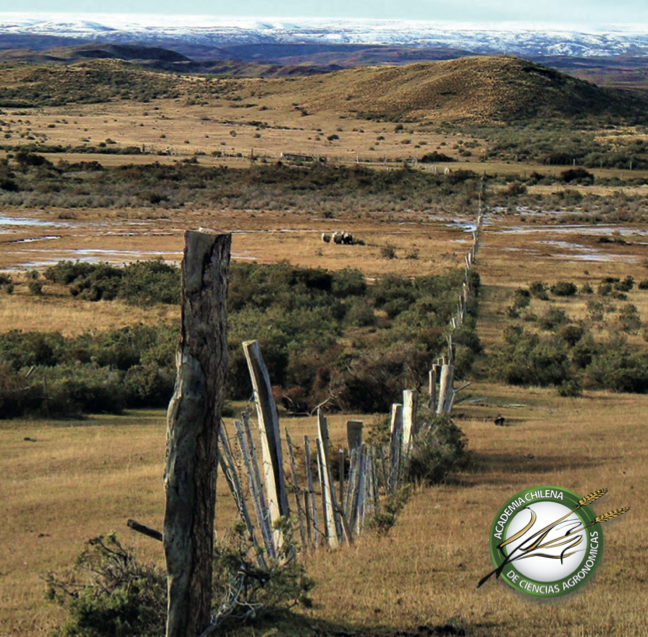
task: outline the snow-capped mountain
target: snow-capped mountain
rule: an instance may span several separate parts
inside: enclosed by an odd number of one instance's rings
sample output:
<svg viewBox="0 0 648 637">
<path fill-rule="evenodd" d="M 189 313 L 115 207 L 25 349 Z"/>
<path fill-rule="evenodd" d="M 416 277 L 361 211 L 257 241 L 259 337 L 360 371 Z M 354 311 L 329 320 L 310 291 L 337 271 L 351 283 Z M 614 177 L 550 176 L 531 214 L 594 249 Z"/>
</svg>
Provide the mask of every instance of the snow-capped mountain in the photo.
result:
<svg viewBox="0 0 648 637">
<path fill-rule="evenodd" d="M 167 16 L 88 14 L 36 14 L 0 13 L 0 35 L 65 37 L 86 41 L 119 42 L 135 42 L 147 44 L 182 42 L 213 47 L 236 44 L 372 44 L 411 47 L 458 49 L 482 54 L 507 53 L 525 56 L 567 56 L 590 57 L 628 55 L 648 55 L 648 25 L 617 26 L 585 29 L 518 23 L 487 24 L 419 21 L 330 19 L 230 18 L 207 16 Z"/>
</svg>

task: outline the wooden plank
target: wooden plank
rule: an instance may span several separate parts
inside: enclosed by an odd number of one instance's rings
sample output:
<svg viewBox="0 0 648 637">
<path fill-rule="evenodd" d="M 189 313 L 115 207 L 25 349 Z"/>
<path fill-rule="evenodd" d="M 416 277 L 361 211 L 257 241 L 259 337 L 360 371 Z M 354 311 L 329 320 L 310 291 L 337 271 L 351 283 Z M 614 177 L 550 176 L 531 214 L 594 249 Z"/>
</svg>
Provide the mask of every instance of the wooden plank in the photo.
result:
<svg viewBox="0 0 648 637">
<path fill-rule="evenodd" d="M 258 341 L 245 341 L 243 347 L 253 387 L 259 428 L 261 440 L 263 473 L 270 518 L 272 525 L 281 517 L 288 517 L 290 513 L 284 476 L 283 461 L 278 419 L 276 407 L 272 393 L 270 379 L 262 357 Z M 275 544 L 280 542 L 279 534 L 275 531 Z"/>
<path fill-rule="evenodd" d="M 392 494 L 400 482 L 400 478 L 402 473 L 401 460 L 402 438 L 402 404 L 392 404 L 390 432 L 391 462 L 389 487 Z"/>
<path fill-rule="evenodd" d="M 300 492 L 297 479 L 296 466 L 292 441 L 286 427 L 285 431 L 290 463 L 292 487 L 296 503 L 296 507 L 301 540 L 303 548 L 307 545 L 306 534 L 304 524 L 303 514 L 301 505 Z"/>
<path fill-rule="evenodd" d="M 163 537 L 168 579 L 167 637 L 182 637 L 199 634 L 209 626 L 212 600 L 212 566 L 218 447 L 225 376 L 227 367 L 227 330 L 226 295 L 231 246 L 231 235 L 204 231 L 188 231 L 185 235 L 185 247 L 182 265 L 181 335 L 177 358 L 177 374 L 174 392 L 167 414 L 167 441 L 165 474 L 164 478 L 166 502 Z"/>
<path fill-rule="evenodd" d="M 454 366 L 449 364 L 442 366 L 440 384 L 438 408 L 436 413 L 441 414 L 448 414 L 453 400 L 453 378 Z"/>
<path fill-rule="evenodd" d="M 259 463 L 254 442 L 252 436 L 251 428 L 248 414 L 243 412 L 242 417 L 244 430 L 247 442 L 247 448 L 250 455 L 258 499 L 262 512 L 264 533 L 269 539 L 272 544 L 272 556 L 276 555 L 276 549 L 273 536 L 269 510 L 264 493 L 264 488 L 259 469 Z"/>
<path fill-rule="evenodd" d="M 308 489 L 311 507 L 311 515 L 314 533 L 315 544 L 318 545 L 319 543 L 320 532 L 318 524 L 317 508 L 315 500 L 314 484 L 313 482 L 311 466 L 311 461 L 310 442 L 308 436 L 304 436 L 304 444 L 306 468 L 307 480 Z"/>
<path fill-rule="evenodd" d="M 265 548 L 269 556 L 274 558 L 276 551 L 273 540 L 273 536 L 269 522 L 269 514 L 263 493 L 263 489 L 260 479 L 252 442 L 251 437 L 246 440 L 244 437 L 243 427 L 240 421 L 235 421 L 235 426 L 240 449 L 244 462 L 248 479 L 248 485 L 253 502 L 257 519 L 257 523 L 260 528 Z M 249 434 L 249 423 L 246 418 L 246 425 L 247 431 Z"/>
<path fill-rule="evenodd" d="M 408 459 L 413 437 L 417 434 L 416 421 L 417 393 L 415 390 L 403 390 L 403 405 L 402 409 L 403 431 L 401 445 L 401 455 L 403 459 Z"/>
<path fill-rule="evenodd" d="M 440 370 L 440 366 L 435 363 L 429 373 L 429 385 L 428 389 L 429 395 L 429 405 L 430 409 L 434 411 L 436 407 L 437 393 L 437 387 L 439 380 L 438 376 Z"/>
<path fill-rule="evenodd" d="M 328 457 L 320 436 L 317 440 L 318 455 L 320 474 L 320 481 L 322 492 L 323 507 L 325 518 L 325 523 L 326 533 L 329 545 L 333 548 L 339 547 L 339 539 L 337 526 L 336 513 L 335 491 L 332 484 Z M 319 433 L 322 433 L 321 427 Z"/>
<path fill-rule="evenodd" d="M 346 422 L 347 434 L 347 439 L 349 451 L 350 450 L 357 448 L 362 445 L 363 422 L 359 420 L 350 420 Z"/>
</svg>

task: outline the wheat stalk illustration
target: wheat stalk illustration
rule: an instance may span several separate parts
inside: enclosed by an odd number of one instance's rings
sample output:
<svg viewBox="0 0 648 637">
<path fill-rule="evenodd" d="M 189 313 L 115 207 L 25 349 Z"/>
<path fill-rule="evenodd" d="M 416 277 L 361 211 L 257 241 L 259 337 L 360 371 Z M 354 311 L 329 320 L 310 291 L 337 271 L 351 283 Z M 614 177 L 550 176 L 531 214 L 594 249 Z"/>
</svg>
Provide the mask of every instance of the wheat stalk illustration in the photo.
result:
<svg viewBox="0 0 648 637">
<path fill-rule="evenodd" d="M 622 508 L 616 509 L 599 516 L 597 516 L 592 524 L 601 523 L 611 520 L 615 518 L 619 517 L 629 511 L 630 507 L 624 507 Z"/>
<path fill-rule="evenodd" d="M 577 508 L 588 505 L 595 501 L 604 495 L 608 492 L 608 488 L 604 488 L 593 492 L 579 500 Z"/>
</svg>

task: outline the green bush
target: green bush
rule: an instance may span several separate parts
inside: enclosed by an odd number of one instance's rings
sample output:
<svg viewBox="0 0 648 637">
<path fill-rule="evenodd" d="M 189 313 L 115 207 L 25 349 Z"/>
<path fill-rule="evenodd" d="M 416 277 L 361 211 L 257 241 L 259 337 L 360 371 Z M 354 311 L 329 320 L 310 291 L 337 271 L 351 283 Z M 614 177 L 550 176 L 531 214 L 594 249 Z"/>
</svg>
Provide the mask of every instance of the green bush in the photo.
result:
<svg viewBox="0 0 648 637">
<path fill-rule="evenodd" d="M 542 329 L 548 331 L 552 331 L 568 322 L 568 316 L 563 309 L 552 307 L 539 319 L 539 324 Z"/>
<path fill-rule="evenodd" d="M 573 347 L 580 341 L 583 336 L 585 332 L 584 328 L 580 325 L 570 324 L 562 327 L 559 332 L 560 337 L 571 347 Z"/>
<path fill-rule="evenodd" d="M 622 331 L 628 333 L 636 333 L 642 328 L 642 322 L 637 307 L 633 304 L 624 305 L 619 312 L 619 323 Z"/>
<path fill-rule="evenodd" d="M 555 295 L 555 296 L 568 297 L 576 295 L 577 291 L 577 287 L 574 283 L 570 282 L 560 281 L 551 286 L 551 293 Z"/>
<path fill-rule="evenodd" d="M 124 547 L 117 539 L 114 533 L 89 540 L 87 548 L 80 556 L 72 573 L 64 579 L 50 573 L 46 578 L 48 599 L 57 603 L 67 610 L 67 619 L 56 634 L 65 637 L 162 637 L 165 633 L 167 584 L 164 572 L 151 564 L 141 564 L 130 550 Z"/>
<path fill-rule="evenodd" d="M 507 330 L 505 335 L 506 341 L 503 347 L 495 354 L 491 370 L 495 379 L 514 385 L 532 385 L 541 386 L 560 385 L 574 376 L 564 341 L 555 337 L 543 338 L 536 334 L 530 334 L 519 328 Z"/>
<path fill-rule="evenodd" d="M 296 546 L 290 522 L 281 518 L 275 527 L 282 532 L 283 542 L 277 556 L 273 558 L 266 555 L 266 568 L 260 567 L 255 558 L 258 549 L 254 547 L 244 525 L 240 522 L 236 523 L 224 541 L 216 543 L 214 547 L 213 590 L 214 599 L 212 620 L 215 625 L 225 628 L 263 618 L 299 605 L 309 608 L 313 604 L 308 595 L 315 585 L 314 581 L 307 576 L 304 566 L 297 558 Z M 240 591 L 238 595 L 233 595 L 233 591 Z"/>
<path fill-rule="evenodd" d="M 141 564 L 131 549 L 122 546 L 113 532 L 90 540 L 85 551 L 80 555 L 73 570 L 63 578 L 51 573 L 44 578 L 47 585 L 46 598 L 63 607 L 68 614 L 56 634 L 60 637 L 162 637 L 165 633 L 167 602 L 167 580 L 165 572 L 152 564 Z M 261 568 L 255 558 L 257 551 L 242 524 L 238 522 L 225 540 L 214 544 L 212 621 L 218 626 L 233 629 L 239 625 L 291 608 L 298 604 L 308 607 L 312 604 L 308 595 L 315 583 L 306 576 L 304 565 L 298 560 L 290 526 L 284 519 L 278 526 L 285 539 L 276 558 L 265 556 L 266 566 Z"/>
<path fill-rule="evenodd" d="M 632 290 L 634 286 L 634 279 L 632 276 L 628 276 L 622 281 L 614 282 L 614 289 L 623 292 L 628 292 Z"/>
<path fill-rule="evenodd" d="M 648 393 L 648 353 L 639 351 L 629 346 L 624 339 L 615 339 L 610 342 L 589 365 L 585 373 L 585 380 L 588 385 L 597 388 L 603 388 L 618 392 L 641 393 Z"/>
<path fill-rule="evenodd" d="M 407 480 L 411 482 L 422 482 L 428 484 L 435 484 L 443 481 L 450 472 L 460 469 L 464 464 L 467 458 L 466 439 L 463 432 L 450 417 L 432 414 L 425 410 L 421 410 L 419 417 L 419 432 L 414 438 L 406 472 Z"/>
<path fill-rule="evenodd" d="M 594 175 L 588 171 L 582 168 L 573 168 L 560 173 L 561 180 L 567 183 L 571 183 L 592 184 L 594 181 Z"/>
<path fill-rule="evenodd" d="M 545 283 L 541 281 L 533 281 L 529 287 L 530 294 L 534 297 L 543 300 L 548 300 L 547 288 Z"/>
<path fill-rule="evenodd" d="M 530 291 L 522 288 L 515 289 L 514 296 L 513 307 L 517 309 L 521 309 L 530 306 L 530 300 L 531 296 Z"/>
</svg>

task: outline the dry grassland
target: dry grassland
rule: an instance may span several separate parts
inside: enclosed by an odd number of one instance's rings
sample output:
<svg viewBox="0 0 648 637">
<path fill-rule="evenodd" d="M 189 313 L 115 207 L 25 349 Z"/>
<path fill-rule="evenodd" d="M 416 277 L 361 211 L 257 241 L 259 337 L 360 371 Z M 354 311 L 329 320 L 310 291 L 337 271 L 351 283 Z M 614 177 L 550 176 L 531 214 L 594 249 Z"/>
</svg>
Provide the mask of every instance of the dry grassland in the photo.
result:
<svg viewBox="0 0 648 637">
<path fill-rule="evenodd" d="M 469 635 L 643 635 L 648 602 L 644 594 L 647 560 L 644 526 L 648 521 L 641 505 L 648 495 L 648 475 L 642 443 L 648 398 L 594 393 L 581 399 L 559 399 L 551 390 L 513 390 L 491 385 L 477 385 L 473 392 L 480 402 L 458 409 L 474 456 L 469 469 L 442 487 L 418 489 L 388 538 L 366 535 L 353 547 L 333 552 L 323 550 L 306 558 L 309 573 L 317 580 L 314 609 L 305 613 L 310 618 L 361 629 L 390 631 L 442 624 L 452 617 L 460 617 Z M 0 431 L 0 456 L 4 522 L 0 531 L 2 575 L 0 582 L 0 635 L 46 635 L 60 616 L 57 609 L 42 603 L 43 585 L 38 576 L 50 570 L 65 570 L 88 538 L 113 528 L 135 545 L 144 559 L 163 561 L 159 544 L 127 531 L 124 521 L 131 516 L 160 529 L 163 513 L 164 418 L 161 412 L 139 412 L 120 417 L 94 417 L 81 424 L 33 422 L 4 423 Z M 494 513 L 508 496 L 528 486 L 559 485 L 583 494 L 607 485 L 611 492 L 596 508 L 598 513 L 620 506 L 633 506 L 630 514 L 617 524 L 605 527 L 605 558 L 595 579 L 583 593 L 550 607 L 518 598 L 494 581 L 476 591 L 476 583 L 490 568 L 486 539 Z M 222 532 L 234 518 L 233 504 L 221 477 L 218 490 L 218 527 Z M 314 432 L 314 421 L 284 420 L 295 440 Z M 334 443 L 342 439 L 344 416 L 331 421 Z M 501 412 L 509 426 L 495 429 L 491 418 Z"/>
<path fill-rule="evenodd" d="M 353 547 L 307 557 L 308 572 L 317 580 L 314 609 L 306 613 L 308 620 L 390 632 L 440 624 L 460 616 L 468 635 L 481 636 L 646 636 L 647 518 L 642 506 L 648 495 L 648 473 L 644 440 L 648 397 L 587 392 L 580 399 L 559 398 L 554 390 L 509 388 L 478 381 L 468 390 L 476 402 L 461 403 L 456 410 L 474 456 L 471 466 L 444 486 L 418 489 L 388 537 L 365 536 Z M 161 546 L 124 528 L 129 516 L 160 529 L 163 512 L 164 413 L 138 412 L 119 417 L 95 416 L 79 423 L 0 421 L 0 500 L 4 509 L 0 532 L 0 637 L 45 636 L 60 618 L 59 610 L 43 604 L 41 574 L 69 566 L 87 538 L 114 528 L 135 544 L 144 557 L 162 562 Z M 454 221 L 417 215 L 369 219 L 351 210 L 335 220 L 278 211 L 245 213 L 229 210 L 167 209 L 3 210 L 1 214 L 49 224 L 12 226 L 0 236 L 0 270 L 40 268 L 64 258 L 121 262 L 158 256 L 177 262 L 181 257 L 184 230 L 201 226 L 233 232 L 233 258 L 330 268 L 358 267 L 371 279 L 392 272 L 408 275 L 439 272 L 462 265 L 469 237 Z M 7 143 L 29 143 L 28 135 L 47 144 L 143 145 L 154 152 L 173 148 L 174 156 L 54 155 L 69 161 L 97 160 L 106 165 L 150 161 L 171 162 L 195 155 L 200 164 L 248 166 L 250 149 L 275 161 L 284 152 L 396 160 L 434 150 L 452 155 L 460 134 L 446 135 L 408 127 L 396 134 L 393 125 L 349 118 L 323 111 L 302 116 L 298 79 L 293 92 L 272 93 L 272 82 L 250 79 L 239 92 L 240 101 L 220 99 L 204 107 L 164 99 L 151 104 L 119 103 L 5 112 L 3 132 Z M 605 527 L 605 558 L 597 576 L 583 593 L 552 607 L 519 599 L 493 581 L 478 591 L 475 583 L 490 569 L 486 537 L 495 512 L 508 497 L 523 488 L 545 484 L 567 487 L 581 494 L 606 486 L 611 490 L 599 512 L 630 504 L 631 512 L 617 524 Z M 483 287 L 478 333 L 489 349 L 500 342 L 505 310 L 515 289 L 537 280 L 597 284 L 605 276 L 648 278 L 645 227 L 599 227 L 597 232 L 622 231 L 629 245 L 601 244 L 590 229 L 554 222 L 550 216 L 492 215 L 478 257 Z M 56 286 L 44 285 L 44 297 L 31 297 L 22 278 L 12 296 L 0 293 L 0 329 L 58 330 L 67 335 L 135 323 L 177 320 L 176 310 L 131 308 L 118 303 L 77 302 Z M 481 164 L 482 147 L 477 147 L 470 161 L 451 166 L 507 174 L 538 169 L 531 164 Z M 540 315 L 547 306 L 559 306 L 576 318 L 586 315 L 586 301 L 580 296 L 570 300 L 533 301 L 531 309 Z M 347 229 L 365 242 L 364 246 L 323 245 L 319 233 Z M 234 510 L 223 479 L 219 481 L 218 526 L 222 532 L 234 518 Z M 628 299 L 648 322 L 648 291 L 633 289 Z M 285 420 L 294 440 L 314 432 L 314 422 Z M 331 425 L 334 442 L 342 441 L 345 416 L 334 416 Z M 500 412 L 510 426 L 495 429 L 491 419 Z M 605 196 L 623 188 L 578 189 Z M 381 247 L 394 246 L 397 259 L 382 258 Z M 605 176 L 629 176 L 629 171 L 604 171 Z M 533 186 L 530 193 L 542 193 L 554 187 Z M 602 329 L 602 336 L 615 330 L 612 320 Z M 211 157 L 217 151 L 244 157 Z M 542 167 L 541 172 L 561 172 L 559 167 Z M 643 189 L 626 189 L 643 196 Z"/>
<path fill-rule="evenodd" d="M 307 556 L 308 571 L 317 581 L 314 609 L 304 614 L 312 624 L 391 632 L 441 624 L 458 617 L 470 636 L 566 635 L 645 636 L 647 547 L 645 538 L 646 514 L 642 506 L 648 495 L 648 472 L 643 441 L 648 397 L 587 392 L 581 399 L 559 398 L 553 390 L 511 388 L 479 382 L 469 389 L 472 400 L 458 405 L 456 414 L 469 439 L 473 457 L 470 467 L 441 487 L 419 488 L 387 538 L 365 535 L 354 547 Z M 0 482 L 4 519 L 0 532 L 0 636 L 46 635 L 61 617 L 57 609 L 42 603 L 42 573 L 65 570 L 88 538 L 114 528 L 135 544 L 144 558 L 163 562 L 159 544 L 129 532 L 123 525 L 129 516 L 160 529 L 163 513 L 164 413 L 138 412 L 119 417 L 95 416 L 81 423 L 5 421 L 0 424 Z M 495 581 L 476 591 L 476 583 L 490 568 L 486 539 L 494 513 L 509 496 L 525 487 L 545 484 L 563 486 L 582 494 L 605 486 L 611 490 L 596 512 L 629 505 L 632 511 L 622 520 L 605 528 L 605 558 L 595 580 L 580 594 L 550 607 L 516 597 Z M 494 347 L 501 336 L 502 312 L 515 288 L 535 280 L 594 282 L 605 276 L 645 276 L 642 228 L 624 228 L 629 245 L 599 244 L 596 236 L 581 228 L 523 223 L 516 217 L 492 215 L 478 257 L 484 286 L 479 331 L 487 346 Z M 263 232 L 234 234 L 234 252 L 269 261 L 286 258 L 295 263 L 331 267 L 360 266 L 372 277 L 391 271 L 414 274 L 460 263 L 467 234 L 443 223 L 398 227 L 387 223 L 349 226 L 368 242 L 366 247 L 321 245 L 318 234 L 326 226 L 307 228 L 304 218 L 276 216 L 235 221 L 246 228 L 264 222 Z M 26 296 L 18 285 L 15 297 L 2 296 L 2 327 L 43 328 L 49 315 L 52 325 L 72 333 L 81 326 L 101 329 L 125 320 L 153 320 L 151 314 L 117 305 L 73 302 L 52 287 L 41 300 Z M 175 219 L 169 235 L 99 236 L 85 217 L 61 246 L 102 245 L 137 250 L 161 244 L 169 255 L 180 250 L 182 229 L 195 219 Z M 222 532 L 235 517 L 224 479 L 218 487 L 218 527 Z M 294 440 L 315 432 L 312 420 L 284 420 Z M 629 294 L 645 321 L 648 316 L 648 292 L 634 290 Z M 334 444 L 342 441 L 345 416 L 334 416 L 330 420 Z M 381 260 L 378 247 L 387 241 L 397 246 L 397 260 Z M 584 311 L 582 298 L 554 302 L 575 315 Z M 415 243 L 421 254 L 417 260 L 402 258 Z M 491 419 L 500 412 L 509 426 L 495 428 Z M 246 634 L 277 634 L 269 629 L 260 632 L 249 629 Z M 582 261 L 578 254 L 601 260 Z"/>
</svg>

